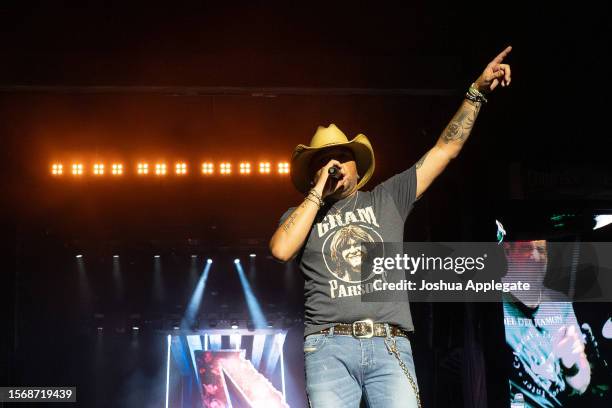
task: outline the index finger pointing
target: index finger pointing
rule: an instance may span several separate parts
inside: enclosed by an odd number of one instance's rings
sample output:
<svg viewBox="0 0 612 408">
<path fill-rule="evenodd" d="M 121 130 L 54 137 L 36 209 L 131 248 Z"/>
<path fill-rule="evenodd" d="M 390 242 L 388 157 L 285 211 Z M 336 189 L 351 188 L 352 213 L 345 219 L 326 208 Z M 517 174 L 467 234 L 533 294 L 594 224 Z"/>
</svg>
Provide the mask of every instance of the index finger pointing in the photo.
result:
<svg viewBox="0 0 612 408">
<path fill-rule="evenodd" d="M 507 55 L 509 54 L 513 47 L 509 46 L 497 56 L 495 58 L 493 61 L 493 62 L 498 63 L 498 64 L 502 62 Z"/>
</svg>

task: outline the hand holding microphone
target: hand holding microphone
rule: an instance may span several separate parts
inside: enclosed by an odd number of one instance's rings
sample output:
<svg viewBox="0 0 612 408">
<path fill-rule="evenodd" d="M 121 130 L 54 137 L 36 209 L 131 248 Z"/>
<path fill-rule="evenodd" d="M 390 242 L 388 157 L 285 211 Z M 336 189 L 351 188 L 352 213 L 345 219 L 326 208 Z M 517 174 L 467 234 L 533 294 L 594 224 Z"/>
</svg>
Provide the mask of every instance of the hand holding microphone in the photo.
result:
<svg viewBox="0 0 612 408">
<path fill-rule="evenodd" d="M 329 177 L 337 180 L 341 178 L 342 177 L 341 170 L 339 166 L 334 164 L 334 165 L 328 168 L 328 173 Z"/>
<path fill-rule="evenodd" d="M 314 184 L 316 189 L 317 189 L 323 198 L 324 198 L 336 191 L 338 183 L 344 176 L 342 173 L 340 162 L 332 159 L 317 173 Z"/>
</svg>

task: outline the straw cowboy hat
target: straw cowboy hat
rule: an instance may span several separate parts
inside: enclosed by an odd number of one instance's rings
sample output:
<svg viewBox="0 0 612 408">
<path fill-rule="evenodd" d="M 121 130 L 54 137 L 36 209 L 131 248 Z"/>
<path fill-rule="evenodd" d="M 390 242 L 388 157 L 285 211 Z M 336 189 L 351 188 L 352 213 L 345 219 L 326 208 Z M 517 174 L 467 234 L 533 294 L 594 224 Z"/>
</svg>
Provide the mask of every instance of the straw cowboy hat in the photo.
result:
<svg viewBox="0 0 612 408">
<path fill-rule="evenodd" d="M 293 152 L 291 162 L 291 176 L 293 184 L 299 192 L 306 193 L 311 187 L 311 174 L 309 174 L 309 168 L 310 162 L 316 153 L 324 149 L 340 146 L 345 147 L 352 151 L 356 161 L 357 173 L 361 177 L 357 185 L 357 190 L 365 185 L 372 176 L 375 166 L 375 162 L 374 153 L 370 142 L 366 136 L 362 134 L 358 134 L 355 138 L 349 141 L 346 135 L 334 124 L 331 124 L 327 127 L 319 126 L 311 141 L 309 146 L 301 144 L 296 147 Z"/>
</svg>

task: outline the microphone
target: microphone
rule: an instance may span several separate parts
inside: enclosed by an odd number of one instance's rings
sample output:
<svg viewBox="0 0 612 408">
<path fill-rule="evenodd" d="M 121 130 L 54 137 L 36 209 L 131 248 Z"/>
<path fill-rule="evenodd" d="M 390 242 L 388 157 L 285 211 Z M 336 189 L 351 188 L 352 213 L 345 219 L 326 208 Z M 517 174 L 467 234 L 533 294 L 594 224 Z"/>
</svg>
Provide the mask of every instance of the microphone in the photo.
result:
<svg viewBox="0 0 612 408">
<path fill-rule="evenodd" d="M 328 173 L 329 177 L 330 177 L 337 180 L 341 178 L 342 176 L 341 172 L 340 171 L 340 167 L 336 165 L 334 165 L 328 169 Z"/>
</svg>

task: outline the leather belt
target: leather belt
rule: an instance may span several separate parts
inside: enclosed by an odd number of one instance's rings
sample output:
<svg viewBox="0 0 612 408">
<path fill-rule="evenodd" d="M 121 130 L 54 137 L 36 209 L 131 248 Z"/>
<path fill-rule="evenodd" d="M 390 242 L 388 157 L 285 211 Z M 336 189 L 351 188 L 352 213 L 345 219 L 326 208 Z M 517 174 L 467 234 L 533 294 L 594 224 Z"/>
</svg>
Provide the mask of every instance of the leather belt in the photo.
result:
<svg viewBox="0 0 612 408">
<path fill-rule="evenodd" d="M 338 323 L 333 326 L 333 331 L 334 335 L 350 335 L 356 338 L 387 337 L 387 333 L 384 323 L 375 323 L 370 319 L 365 319 L 346 324 L 347 323 Z M 394 325 L 389 325 L 390 332 L 391 336 L 397 336 L 409 338 L 409 333 Z M 317 333 L 326 334 L 330 333 L 330 328 L 326 328 Z"/>
</svg>

